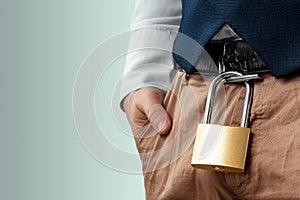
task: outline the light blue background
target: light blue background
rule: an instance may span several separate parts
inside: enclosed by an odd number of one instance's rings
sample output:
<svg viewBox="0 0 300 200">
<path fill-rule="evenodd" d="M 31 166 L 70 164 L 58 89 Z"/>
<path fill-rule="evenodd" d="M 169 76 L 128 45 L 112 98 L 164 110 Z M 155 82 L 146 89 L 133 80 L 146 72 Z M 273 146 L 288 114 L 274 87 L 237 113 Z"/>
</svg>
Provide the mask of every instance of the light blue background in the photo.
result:
<svg viewBox="0 0 300 200">
<path fill-rule="evenodd" d="M 87 1 L 79 0 L 2 0 L 0 8 L 0 90 L 1 94 L 0 103 L 0 129 L 1 133 L 0 146 L 0 200 L 59 200 L 140 199 L 144 199 L 143 181 L 142 176 L 118 172 L 102 165 L 89 155 L 78 138 L 73 121 L 72 110 L 72 92 L 74 79 L 81 64 L 93 48 L 108 38 L 121 32 L 129 30 L 130 18 L 132 14 L 134 1 L 106 0 L 91 0 Z M 130 151 L 135 151 L 133 141 L 125 140 L 119 144 L 131 148 Z M 121 72 L 124 62 L 119 62 Z"/>
</svg>

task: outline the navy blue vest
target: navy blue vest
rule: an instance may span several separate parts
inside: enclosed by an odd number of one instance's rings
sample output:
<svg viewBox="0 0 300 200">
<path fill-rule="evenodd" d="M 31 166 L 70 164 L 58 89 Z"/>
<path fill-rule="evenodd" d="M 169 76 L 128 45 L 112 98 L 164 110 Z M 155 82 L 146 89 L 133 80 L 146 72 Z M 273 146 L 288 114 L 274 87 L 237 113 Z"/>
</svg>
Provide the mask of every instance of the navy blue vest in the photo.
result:
<svg viewBox="0 0 300 200">
<path fill-rule="evenodd" d="M 250 45 L 264 61 L 270 69 L 273 75 L 278 77 L 282 77 L 295 71 L 300 69 L 300 0 L 182 0 L 183 9 L 182 10 L 182 19 L 179 32 L 191 38 L 204 47 L 217 31 L 226 23 L 230 25 L 234 31 Z M 186 45 L 186 40 L 179 34 L 174 43 L 173 54 L 175 61 L 190 74 L 196 71 L 194 67 L 198 60 L 201 49 L 190 44 Z M 180 57 L 177 52 L 180 52 Z"/>
</svg>

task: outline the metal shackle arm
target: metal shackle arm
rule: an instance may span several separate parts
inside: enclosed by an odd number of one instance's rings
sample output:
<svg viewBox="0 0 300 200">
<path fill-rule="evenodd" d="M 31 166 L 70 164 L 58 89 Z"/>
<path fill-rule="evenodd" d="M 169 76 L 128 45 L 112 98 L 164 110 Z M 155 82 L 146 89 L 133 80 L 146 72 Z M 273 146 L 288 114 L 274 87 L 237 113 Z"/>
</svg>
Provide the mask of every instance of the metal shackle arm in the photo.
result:
<svg viewBox="0 0 300 200">
<path fill-rule="evenodd" d="M 208 92 L 207 98 L 204 115 L 203 124 L 209 124 L 211 120 L 212 110 L 216 89 L 219 83 L 223 80 L 225 80 L 232 77 L 243 77 L 243 74 L 233 71 L 229 71 L 221 74 L 220 74 L 214 78 L 210 85 Z M 246 93 L 244 103 L 243 112 L 241 121 L 241 125 L 242 127 L 246 127 L 247 125 L 250 109 L 252 101 L 252 89 L 248 81 L 244 81 L 246 86 Z"/>
</svg>

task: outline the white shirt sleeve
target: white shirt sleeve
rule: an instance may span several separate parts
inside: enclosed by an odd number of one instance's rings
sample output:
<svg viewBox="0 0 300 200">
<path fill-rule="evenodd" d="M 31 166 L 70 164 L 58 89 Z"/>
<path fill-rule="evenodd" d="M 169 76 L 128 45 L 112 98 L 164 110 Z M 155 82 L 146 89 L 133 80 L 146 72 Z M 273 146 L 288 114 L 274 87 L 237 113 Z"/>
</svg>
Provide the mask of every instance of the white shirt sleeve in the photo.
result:
<svg viewBox="0 0 300 200">
<path fill-rule="evenodd" d="M 150 86 L 154 86 L 164 91 L 168 89 L 171 82 L 174 66 L 172 54 L 173 43 L 176 37 L 180 22 L 182 9 L 181 0 L 136 0 L 134 13 L 131 25 L 131 31 L 127 57 L 121 85 L 121 100 L 131 92 L 140 88 Z"/>
</svg>

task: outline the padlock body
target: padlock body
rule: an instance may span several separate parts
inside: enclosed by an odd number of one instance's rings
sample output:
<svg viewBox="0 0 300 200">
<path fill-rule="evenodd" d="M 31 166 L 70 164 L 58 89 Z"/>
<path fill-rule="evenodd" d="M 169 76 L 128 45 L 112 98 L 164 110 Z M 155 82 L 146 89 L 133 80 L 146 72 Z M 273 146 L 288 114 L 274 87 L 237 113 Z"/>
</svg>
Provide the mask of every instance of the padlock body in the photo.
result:
<svg viewBox="0 0 300 200">
<path fill-rule="evenodd" d="M 211 170 L 225 172 L 244 172 L 247 151 L 250 132 L 250 128 L 237 127 L 225 126 L 213 124 L 199 124 L 197 130 L 192 159 L 191 163 L 193 167 L 198 168 Z"/>
</svg>

